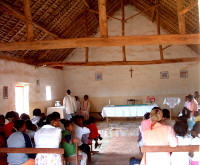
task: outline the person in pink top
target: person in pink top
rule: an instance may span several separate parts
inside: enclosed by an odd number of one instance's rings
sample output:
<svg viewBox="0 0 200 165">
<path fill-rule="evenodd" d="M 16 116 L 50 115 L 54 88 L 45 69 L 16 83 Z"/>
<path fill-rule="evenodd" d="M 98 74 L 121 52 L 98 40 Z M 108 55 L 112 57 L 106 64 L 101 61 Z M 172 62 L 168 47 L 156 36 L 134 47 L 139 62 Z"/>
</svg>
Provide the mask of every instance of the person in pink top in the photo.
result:
<svg viewBox="0 0 200 165">
<path fill-rule="evenodd" d="M 188 102 L 187 107 L 191 112 L 190 116 L 192 116 L 190 117 L 194 116 L 194 112 L 198 110 L 198 102 L 194 99 L 193 94 L 192 96 L 191 94 L 187 96 Z"/>
<path fill-rule="evenodd" d="M 150 146 L 167 146 L 176 147 L 178 143 L 178 141 L 173 130 L 170 126 L 164 125 L 163 126 L 160 122 L 163 116 L 163 114 L 162 110 L 158 109 L 153 109 L 150 114 L 150 118 L 152 123 L 150 127 L 150 129 L 145 130 L 143 133 L 143 145 Z M 168 152 L 157 152 L 155 153 L 146 153 L 146 159 L 143 157 L 141 164 L 142 165 L 170 165 L 170 153 Z"/>
</svg>

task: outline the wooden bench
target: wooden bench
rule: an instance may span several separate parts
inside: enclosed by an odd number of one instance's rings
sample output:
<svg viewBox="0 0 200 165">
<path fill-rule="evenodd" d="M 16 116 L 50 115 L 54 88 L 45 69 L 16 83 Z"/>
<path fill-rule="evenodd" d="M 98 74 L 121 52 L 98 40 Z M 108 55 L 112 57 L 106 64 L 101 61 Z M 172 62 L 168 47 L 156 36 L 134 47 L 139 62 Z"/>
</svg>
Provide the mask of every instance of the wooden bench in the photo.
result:
<svg viewBox="0 0 200 165">
<path fill-rule="evenodd" d="M 146 152 L 200 152 L 200 145 L 192 145 L 188 146 L 179 146 L 175 147 L 165 146 L 145 146 L 141 147 L 141 152 L 145 153 L 144 154 L 144 165 L 146 165 Z"/>
<path fill-rule="evenodd" d="M 62 164 L 65 165 L 64 160 L 64 149 L 62 148 L 0 148 L 0 153 L 25 153 L 30 154 L 45 153 L 51 153 L 60 154 L 62 159 Z"/>
<path fill-rule="evenodd" d="M 76 165 L 79 165 L 79 163 L 82 158 L 82 156 L 78 155 L 78 144 L 79 140 L 75 139 L 73 142 L 75 143 L 76 152 L 76 156 L 74 157 L 64 157 L 65 161 L 69 163 L 74 162 L 76 162 Z"/>
</svg>

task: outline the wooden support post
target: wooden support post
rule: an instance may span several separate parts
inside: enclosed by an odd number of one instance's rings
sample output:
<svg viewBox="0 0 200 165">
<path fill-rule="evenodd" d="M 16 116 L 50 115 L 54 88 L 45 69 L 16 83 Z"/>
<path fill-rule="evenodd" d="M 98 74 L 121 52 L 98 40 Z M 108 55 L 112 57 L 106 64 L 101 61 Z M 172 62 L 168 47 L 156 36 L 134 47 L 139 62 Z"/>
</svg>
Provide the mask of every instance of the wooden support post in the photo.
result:
<svg viewBox="0 0 200 165">
<path fill-rule="evenodd" d="M 106 117 L 107 127 L 109 127 L 109 121 L 108 117 Z"/>
<path fill-rule="evenodd" d="M 170 108 L 170 120 L 172 120 L 172 108 Z"/>
<path fill-rule="evenodd" d="M 180 12 L 183 8 L 183 0 L 177 0 L 177 9 L 178 17 L 179 31 L 180 34 L 185 34 L 186 31 L 185 26 L 185 15 L 180 13 Z"/>
<path fill-rule="evenodd" d="M 160 35 L 161 34 L 160 31 L 160 23 L 159 10 L 159 6 L 157 6 L 156 9 L 156 14 L 157 28 L 157 34 Z M 163 60 L 164 59 L 163 54 L 163 52 L 162 45 L 159 45 L 160 55 L 160 59 Z M 159 0 L 157 0 L 158 5 L 159 4 Z"/>
<path fill-rule="evenodd" d="M 24 6 L 24 11 L 26 19 L 30 20 L 31 22 L 32 20 L 32 18 L 30 4 L 30 0 L 23 0 Z M 33 40 L 34 39 L 33 28 L 33 24 L 29 22 L 26 22 L 27 37 L 27 40 Z"/>
<path fill-rule="evenodd" d="M 106 6 L 106 0 L 98 0 L 99 14 L 99 23 L 101 35 L 101 37 L 108 37 L 108 32 L 107 21 Z"/>
<path fill-rule="evenodd" d="M 89 11 L 85 10 L 84 18 L 85 22 L 84 20 L 85 30 L 85 37 L 87 38 L 88 37 L 88 33 L 87 20 L 87 12 Z M 87 64 L 88 60 L 88 52 L 89 48 L 87 47 L 85 47 L 85 61 Z"/>
<path fill-rule="evenodd" d="M 121 0 L 121 4 L 122 14 L 122 22 L 121 20 L 122 24 L 122 36 L 124 36 L 125 32 L 125 23 L 124 25 L 125 20 L 124 7 L 124 0 Z M 126 55 L 125 50 L 125 46 L 122 46 L 123 62 L 124 61 L 126 61 Z"/>
</svg>

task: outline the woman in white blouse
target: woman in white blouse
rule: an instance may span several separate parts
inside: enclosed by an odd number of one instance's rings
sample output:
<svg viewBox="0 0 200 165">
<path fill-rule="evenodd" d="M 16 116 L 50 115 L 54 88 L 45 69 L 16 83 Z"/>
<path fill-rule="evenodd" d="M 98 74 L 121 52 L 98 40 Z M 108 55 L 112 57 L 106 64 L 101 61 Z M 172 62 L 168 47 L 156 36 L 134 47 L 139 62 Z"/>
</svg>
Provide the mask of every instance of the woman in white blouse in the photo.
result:
<svg viewBox="0 0 200 165">
<path fill-rule="evenodd" d="M 35 143 L 36 148 L 59 148 L 59 145 L 61 141 L 61 130 L 59 127 L 59 123 L 56 119 L 56 118 L 57 117 L 52 114 L 51 114 L 47 116 L 46 125 L 45 125 L 42 127 L 36 132 L 34 137 Z M 35 164 L 38 165 L 60 165 L 62 164 L 61 155 L 57 154 L 37 154 L 35 161 Z"/>
</svg>

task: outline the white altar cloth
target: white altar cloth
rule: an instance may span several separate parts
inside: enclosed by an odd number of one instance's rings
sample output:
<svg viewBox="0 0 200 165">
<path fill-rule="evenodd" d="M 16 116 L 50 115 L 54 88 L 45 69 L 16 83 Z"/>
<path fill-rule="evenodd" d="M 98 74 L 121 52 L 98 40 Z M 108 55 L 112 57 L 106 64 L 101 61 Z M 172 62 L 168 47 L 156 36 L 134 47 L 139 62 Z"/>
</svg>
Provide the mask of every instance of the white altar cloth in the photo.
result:
<svg viewBox="0 0 200 165">
<path fill-rule="evenodd" d="M 136 106 L 138 105 L 133 106 L 129 105 L 131 106 L 107 106 L 103 107 L 102 111 L 102 115 L 103 119 L 105 117 L 143 117 L 145 113 L 150 112 L 151 112 L 151 111 L 153 107 L 157 107 L 157 104 L 152 104 L 154 105 L 142 105 Z"/>
<path fill-rule="evenodd" d="M 47 110 L 47 115 L 52 114 L 50 113 L 56 112 L 60 113 L 60 117 L 61 119 L 66 118 L 66 114 L 65 116 L 66 112 L 66 111 L 65 107 L 61 106 L 62 107 L 48 107 Z"/>
</svg>

